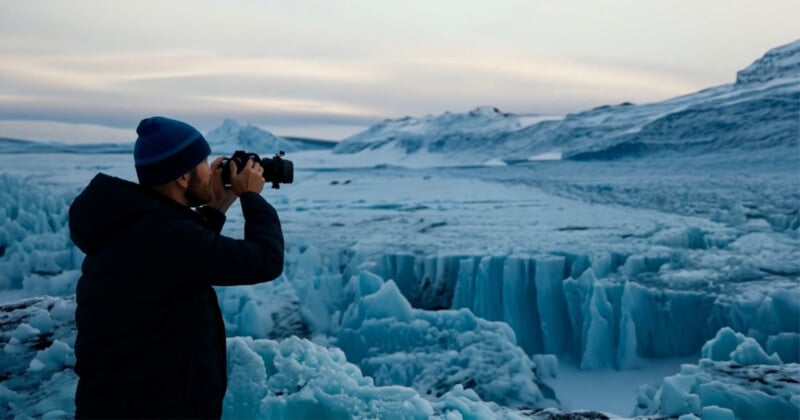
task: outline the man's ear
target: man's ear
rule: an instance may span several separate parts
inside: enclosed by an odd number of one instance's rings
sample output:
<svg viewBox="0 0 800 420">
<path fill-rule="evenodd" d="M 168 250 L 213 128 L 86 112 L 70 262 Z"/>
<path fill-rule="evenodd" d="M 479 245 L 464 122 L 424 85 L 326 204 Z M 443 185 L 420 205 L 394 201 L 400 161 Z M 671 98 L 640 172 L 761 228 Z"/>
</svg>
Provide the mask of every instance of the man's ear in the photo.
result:
<svg viewBox="0 0 800 420">
<path fill-rule="evenodd" d="M 189 171 L 176 179 L 175 181 L 180 188 L 184 190 L 188 189 L 189 182 L 190 176 L 191 176 Z"/>
</svg>

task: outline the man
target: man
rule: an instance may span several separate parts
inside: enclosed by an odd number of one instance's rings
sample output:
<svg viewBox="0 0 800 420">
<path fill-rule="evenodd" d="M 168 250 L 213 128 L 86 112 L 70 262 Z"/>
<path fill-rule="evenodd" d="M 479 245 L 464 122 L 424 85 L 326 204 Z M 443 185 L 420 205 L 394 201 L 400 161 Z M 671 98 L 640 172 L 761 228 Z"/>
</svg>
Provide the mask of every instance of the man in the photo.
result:
<svg viewBox="0 0 800 420">
<path fill-rule="evenodd" d="M 77 288 L 76 374 L 80 377 L 75 397 L 77 418 L 102 417 L 220 418 L 227 384 L 225 329 L 213 286 L 253 284 L 273 280 L 283 273 L 284 245 L 280 221 L 274 208 L 259 195 L 265 184 L 260 163 L 250 161 L 240 173 L 231 161 L 231 189 L 222 187 L 222 156 L 208 166 L 209 145 L 197 130 L 185 123 L 161 116 L 144 119 L 138 126 L 134 154 L 138 184 L 99 173 L 77 197 L 70 207 L 69 224 L 72 241 L 86 254 Z M 239 240 L 220 235 L 227 210 L 238 197 L 244 217 L 244 239 Z"/>
</svg>

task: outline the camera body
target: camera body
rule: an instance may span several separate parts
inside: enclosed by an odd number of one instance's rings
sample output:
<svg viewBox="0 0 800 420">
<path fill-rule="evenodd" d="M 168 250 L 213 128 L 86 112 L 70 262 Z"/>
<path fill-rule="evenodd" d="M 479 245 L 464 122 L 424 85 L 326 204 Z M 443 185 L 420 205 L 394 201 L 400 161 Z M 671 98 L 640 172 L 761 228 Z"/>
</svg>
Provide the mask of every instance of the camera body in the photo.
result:
<svg viewBox="0 0 800 420">
<path fill-rule="evenodd" d="M 222 181 L 225 188 L 231 188 L 230 179 L 231 181 L 230 161 L 236 162 L 237 173 L 242 171 L 247 163 L 252 160 L 260 163 L 264 170 L 262 175 L 265 181 L 272 184 L 272 189 L 280 189 L 279 183 L 293 183 L 293 162 L 282 158 L 285 154 L 283 150 L 271 158 L 261 158 L 258 154 L 241 150 L 237 150 L 231 157 L 222 161 Z"/>
</svg>

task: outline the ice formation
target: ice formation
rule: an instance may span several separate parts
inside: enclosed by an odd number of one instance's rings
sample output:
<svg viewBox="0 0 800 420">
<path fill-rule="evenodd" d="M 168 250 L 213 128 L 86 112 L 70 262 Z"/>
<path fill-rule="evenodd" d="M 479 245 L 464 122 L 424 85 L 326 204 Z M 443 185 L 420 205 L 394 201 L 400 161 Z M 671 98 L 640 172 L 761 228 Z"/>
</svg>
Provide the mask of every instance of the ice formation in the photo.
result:
<svg viewBox="0 0 800 420">
<path fill-rule="evenodd" d="M 478 357 L 460 374 L 462 378 L 475 374 L 478 386 L 474 389 L 443 384 L 442 392 L 436 395 L 423 395 L 417 389 L 400 385 L 381 385 L 350 361 L 341 349 L 295 337 L 278 341 L 241 336 L 228 338 L 228 391 L 225 397 L 223 418 L 367 418 L 382 417 L 389 413 L 395 418 L 412 419 L 443 418 L 522 418 L 516 410 L 481 399 L 476 390 L 488 394 L 520 397 L 524 392 L 536 392 L 531 373 L 532 362 L 506 366 L 508 377 L 499 372 L 493 376 L 497 382 L 481 383 L 481 376 L 492 372 L 489 363 Z M 0 417 L 64 418 L 74 415 L 74 395 L 77 379 L 74 370 L 74 297 L 39 297 L 0 306 L 0 343 L 4 343 L 3 372 L 5 378 L 0 387 Z M 443 358 L 434 368 L 440 368 L 453 359 L 444 348 L 436 349 L 432 343 L 428 345 L 428 362 L 439 354 Z M 392 295 L 390 282 L 386 284 L 384 293 L 374 298 L 386 304 L 397 305 L 398 294 Z M 463 357 L 480 356 L 478 338 L 473 338 L 473 347 Z M 417 378 L 438 379 L 442 374 L 417 373 Z M 515 358 L 514 348 L 506 344 L 507 359 Z M 473 317 L 462 314 L 457 318 L 478 321 Z M 389 312 L 404 309 L 393 305 Z M 483 339 L 498 338 L 483 333 Z M 414 331 L 418 326 L 410 325 L 405 328 Z M 488 346 L 494 350 L 504 350 L 499 346 Z M 415 312 L 406 306 L 408 316 Z M 376 308 L 363 308 L 373 314 Z M 527 371 L 514 371 L 515 366 Z"/>
<path fill-rule="evenodd" d="M 694 273 L 668 270 L 663 267 L 676 263 L 674 254 L 626 255 L 612 253 L 593 257 L 588 255 L 498 256 L 461 256 L 419 257 L 408 255 L 386 255 L 377 270 L 387 278 L 395 279 L 400 289 L 415 306 L 432 309 L 442 307 L 466 308 L 482 318 L 506 322 L 513 330 L 520 346 L 530 355 L 539 354 L 574 355 L 580 359 L 582 368 L 633 368 L 641 365 L 640 359 L 692 355 L 722 327 L 730 326 L 757 339 L 760 345 L 778 348 L 792 361 L 798 356 L 791 346 L 800 331 L 800 296 L 795 282 L 776 279 L 762 291 L 752 286 L 746 294 L 737 295 L 721 291 L 714 293 L 694 287 L 690 280 Z M 739 290 L 736 281 L 721 279 L 734 290 Z M 798 263 L 784 261 L 793 273 Z M 683 241 L 691 243 L 691 235 Z"/>
<path fill-rule="evenodd" d="M 658 389 L 647 386 L 640 388 L 636 415 L 687 416 L 699 416 L 703 418 L 742 418 L 797 419 L 800 413 L 800 366 L 796 363 L 784 364 L 776 353 L 768 355 L 755 340 L 723 327 L 715 337 L 703 346 L 702 358 L 697 365 L 683 365 L 679 374 L 664 378 L 663 384 Z"/>
</svg>

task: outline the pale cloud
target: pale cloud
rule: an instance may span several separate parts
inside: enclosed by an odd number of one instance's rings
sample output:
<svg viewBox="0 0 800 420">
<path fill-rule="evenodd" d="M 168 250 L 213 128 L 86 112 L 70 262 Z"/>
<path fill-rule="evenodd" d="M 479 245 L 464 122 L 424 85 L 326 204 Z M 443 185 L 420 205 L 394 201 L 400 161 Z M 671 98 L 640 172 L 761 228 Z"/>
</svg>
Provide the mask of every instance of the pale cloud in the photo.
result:
<svg viewBox="0 0 800 420">
<path fill-rule="evenodd" d="M 585 62 L 548 57 L 533 58 L 516 55 L 498 55 L 491 52 L 484 52 L 477 56 L 469 52 L 459 53 L 452 53 L 446 57 L 432 55 L 422 58 L 414 58 L 406 61 L 403 65 L 420 69 L 433 69 L 442 74 L 470 74 L 476 78 L 485 77 L 507 80 L 514 80 L 534 84 L 548 84 L 576 89 L 605 90 L 610 92 L 615 90 L 640 91 L 642 96 L 656 97 L 696 90 L 706 86 L 697 78 L 684 77 L 658 70 L 635 68 L 629 66 L 600 63 Z M 523 96 L 526 92 L 515 92 Z"/>
<path fill-rule="evenodd" d="M 135 141 L 135 131 L 90 124 L 75 124 L 46 121 L 22 120 L 0 120 L 0 137 L 17 138 L 39 141 L 52 141 L 78 143 L 106 142 L 111 143 L 129 143 Z"/>
<path fill-rule="evenodd" d="M 265 98 L 243 97 L 197 97 L 198 100 L 209 102 L 217 106 L 223 106 L 233 112 L 242 111 L 251 111 L 268 113 L 273 112 L 287 113 L 303 115 L 313 115 L 326 114 L 336 116 L 350 116 L 380 118 L 388 111 L 360 107 L 344 103 L 339 103 L 314 100 L 308 100 L 288 98 Z"/>
<path fill-rule="evenodd" d="M 361 62 L 310 59 L 272 58 L 233 58 L 220 56 L 210 52 L 175 51 L 80 55 L 54 54 L 45 56 L 5 54 L 0 53 L 0 59 L 4 64 L 0 71 L 0 76 L 25 83 L 45 84 L 67 89 L 102 90 L 113 88 L 115 83 L 153 79 L 178 78 L 215 75 L 238 76 L 258 76 L 264 78 L 294 79 L 301 82 L 318 80 L 351 83 L 373 83 L 380 80 L 380 75 L 370 70 Z"/>
</svg>

